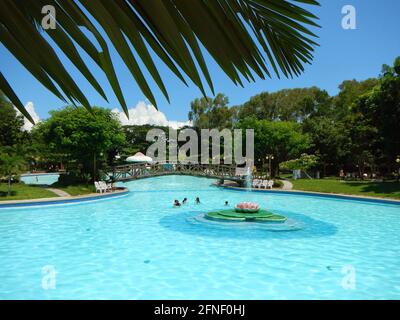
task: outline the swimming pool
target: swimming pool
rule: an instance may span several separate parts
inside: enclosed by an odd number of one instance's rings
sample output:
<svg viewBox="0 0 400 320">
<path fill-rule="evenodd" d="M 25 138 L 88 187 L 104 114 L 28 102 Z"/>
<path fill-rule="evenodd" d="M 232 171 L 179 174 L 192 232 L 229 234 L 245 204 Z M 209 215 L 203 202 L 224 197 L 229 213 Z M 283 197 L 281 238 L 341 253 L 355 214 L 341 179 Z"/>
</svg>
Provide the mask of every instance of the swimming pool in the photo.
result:
<svg viewBox="0 0 400 320">
<path fill-rule="evenodd" d="M 50 173 L 46 174 L 27 174 L 21 175 L 21 181 L 25 183 L 25 184 L 42 185 L 50 185 L 58 181 L 58 179 L 60 175 L 55 173 Z"/>
<path fill-rule="evenodd" d="M 0 299 L 400 299 L 400 259 L 398 253 L 400 242 L 400 206 L 396 205 L 296 195 L 225 190 L 210 185 L 214 180 L 182 176 L 166 176 L 124 183 L 133 192 L 122 198 L 86 203 L 30 208 L 0 209 Z M 242 201 L 256 201 L 262 207 L 300 222 L 305 226 L 300 231 L 274 232 L 251 228 L 231 228 L 199 223 L 192 218 L 210 210 L 223 209 L 225 200 L 231 206 Z M 45 285 L 49 270 L 55 271 L 55 289 Z M 180 208 L 172 208 L 172 200 L 188 197 L 188 203 Z M 197 195 L 201 200 L 200 206 L 193 203 Z"/>
</svg>

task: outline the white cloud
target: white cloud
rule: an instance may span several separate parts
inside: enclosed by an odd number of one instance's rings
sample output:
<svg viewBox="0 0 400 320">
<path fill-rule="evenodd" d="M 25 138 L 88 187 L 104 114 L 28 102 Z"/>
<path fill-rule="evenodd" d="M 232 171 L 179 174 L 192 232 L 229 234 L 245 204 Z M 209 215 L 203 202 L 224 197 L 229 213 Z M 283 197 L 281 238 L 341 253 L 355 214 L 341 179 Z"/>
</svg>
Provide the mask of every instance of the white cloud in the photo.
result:
<svg viewBox="0 0 400 320">
<path fill-rule="evenodd" d="M 168 120 L 163 112 L 157 110 L 153 105 L 141 101 L 133 108 L 129 109 L 129 120 L 126 116 L 124 112 L 117 109 L 113 109 L 112 111 L 117 114 L 120 121 L 123 125 L 142 125 L 146 124 L 164 126 L 168 126 L 172 128 L 176 129 L 180 128 L 184 126 L 192 126 L 192 121 L 181 122 Z"/>
<path fill-rule="evenodd" d="M 35 110 L 34 103 L 32 102 L 28 102 L 25 106 L 25 108 L 27 111 L 31 116 L 36 124 L 40 121 L 40 117 L 39 116 L 36 112 Z M 27 131 L 31 131 L 33 127 L 33 125 L 28 119 L 24 117 L 24 121 L 23 130 Z M 21 114 L 17 109 L 17 114 L 21 115 Z"/>
<path fill-rule="evenodd" d="M 129 120 L 126 116 L 124 112 L 117 109 L 116 108 L 112 110 L 118 117 L 122 125 L 142 125 L 146 124 L 164 126 L 168 126 L 174 129 L 177 129 L 186 126 L 192 126 L 192 122 L 190 121 L 183 122 L 171 120 L 168 120 L 164 113 L 158 110 L 152 105 L 141 101 L 133 108 L 129 109 Z M 32 117 L 36 125 L 36 123 L 40 122 L 40 116 L 36 113 L 34 103 L 29 101 L 25 106 L 25 108 Z M 24 117 L 24 121 L 23 130 L 27 131 L 31 131 L 33 127 L 32 123 Z M 21 115 L 21 114 L 17 109 L 17 113 Z"/>
</svg>

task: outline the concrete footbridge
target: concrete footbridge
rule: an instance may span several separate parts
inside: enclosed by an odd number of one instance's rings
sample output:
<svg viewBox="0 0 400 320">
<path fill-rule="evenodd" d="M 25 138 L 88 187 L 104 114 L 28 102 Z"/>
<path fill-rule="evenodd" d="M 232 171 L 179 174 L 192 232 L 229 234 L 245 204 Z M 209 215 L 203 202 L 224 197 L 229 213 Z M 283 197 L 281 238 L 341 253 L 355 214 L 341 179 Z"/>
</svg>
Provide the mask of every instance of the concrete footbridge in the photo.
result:
<svg viewBox="0 0 400 320">
<path fill-rule="evenodd" d="M 168 175 L 186 175 L 211 178 L 219 179 L 222 183 L 226 180 L 234 181 L 240 184 L 244 183 L 250 172 L 249 168 L 241 168 L 234 165 L 208 164 L 194 164 L 172 163 L 154 163 L 150 164 L 144 163 L 134 163 L 136 164 L 131 164 L 116 166 L 107 171 L 110 179 L 116 181 L 126 181 Z"/>
</svg>

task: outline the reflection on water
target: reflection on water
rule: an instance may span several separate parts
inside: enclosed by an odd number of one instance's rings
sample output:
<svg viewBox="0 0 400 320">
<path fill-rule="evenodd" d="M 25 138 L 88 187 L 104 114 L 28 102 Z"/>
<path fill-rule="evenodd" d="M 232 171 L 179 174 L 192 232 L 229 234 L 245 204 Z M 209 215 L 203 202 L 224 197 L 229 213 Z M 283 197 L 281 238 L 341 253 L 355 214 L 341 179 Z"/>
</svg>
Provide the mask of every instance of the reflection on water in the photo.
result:
<svg viewBox="0 0 400 320">
<path fill-rule="evenodd" d="M 239 238 L 282 239 L 313 238 L 324 237 L 334 235 L 338 228 L 332 224 L 314 219 L 304 215 L 295 213 L 276 211 L 274 213 L 286 216 L 289 219 L 283 224 L 278 223 L 272 224 L 253 223 L 245 222 L 218 222 L 202 218 L 204 214 L 197 211 L 193 211 L 187 213 L 165 216 L 160 219 L 160 225 L 168 229 L 178 232 L 209 237 L 220 238 Z M 288 231 L 286 232 L 276 232 L 278 231 Z"/>
</svg>

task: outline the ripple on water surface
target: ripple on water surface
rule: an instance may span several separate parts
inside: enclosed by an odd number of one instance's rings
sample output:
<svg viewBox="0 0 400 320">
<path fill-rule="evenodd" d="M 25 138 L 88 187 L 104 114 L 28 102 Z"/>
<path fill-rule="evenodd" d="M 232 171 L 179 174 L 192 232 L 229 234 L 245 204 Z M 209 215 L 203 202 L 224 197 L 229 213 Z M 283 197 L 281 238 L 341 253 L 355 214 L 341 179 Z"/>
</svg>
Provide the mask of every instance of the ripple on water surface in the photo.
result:
<svg viewBox="0 0 400 320">
<path fill-rule="evenodd" d="M 278 299 L 292 298 L 317 299 L 371 299 L 375 298 L 400 299 L 400 260 L 398 254 L 400 239 L 399 206 L 291 195 L 241 192 L 219 189 L 211 185 L 212 180 L 180 176 L 167 176 L 124 183 L 133 192 L 122 198 L 88 203 L 32 208 L 0 209 L 0 299 L 88 299 L 92 298 L 129 299 Z M 224 210 L 226 200 L 232 209 L 235 203 L 253 200 L 266 210 L 283 215 L 301 224 L 301 230 L 289 232 L 272 232 L 255 228 L 221 228 L 195 221 L 196 217 L 213 210 Z M 44 266 L 52 266 L 56 272 L 56 288 L 45 290 L 42 285 Z M 350 288 L 342 285 L 348 270 L 355 272 L 355 284 Z M 173 199 L 181 200 L 188 197 L 188 203 L 179 208 L 172 208 Z M 200 197 L 201 205 L 194 204 L 195 197 Z"/>
</svg>

